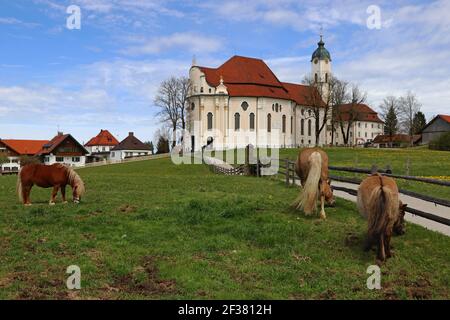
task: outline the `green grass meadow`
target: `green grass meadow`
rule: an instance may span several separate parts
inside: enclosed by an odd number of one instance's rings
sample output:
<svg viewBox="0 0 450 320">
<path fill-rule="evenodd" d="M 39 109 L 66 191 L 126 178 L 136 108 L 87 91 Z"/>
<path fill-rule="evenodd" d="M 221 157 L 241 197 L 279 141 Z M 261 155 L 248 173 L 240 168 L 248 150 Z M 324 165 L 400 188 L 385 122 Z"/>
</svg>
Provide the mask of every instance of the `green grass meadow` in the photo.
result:
<svg viewBox="0 0 450 320">
<path fill-rule="evenodd" d="M 362 248 L 367 224 L 359 215 L 353 203 L 338 198 L 336 207 L 327 209 L 327 221 L 304 216 L 288 207 L 298 194 L 296 187 L 286 187 L 279 179 L 213 175 L 205 165 L 173 165 L 169 158 L 116 165 L 78 170 L 86 184 L 87 194 L 79 205 L 58 203 L 52 207 L 48 205 L 50 190 L 34 188 L 32 194 L 33 206 L 27 209 L 20 204 L 15 193 L 16 176 L 0 177 L 0 299 L 450 299 L 450 238 L 408 223 L 406 235 L 392 239 L 395 256 L 382 266 L 381 290 L 367 290 L 367 267 L 375 263 L 375 252 L 363 252 Z M 71 291 L 66 288 L 66 267 L 77 264 L 81 269 L 82 290 Z M 401 163 L 393 153 L 391 166 L 400 169 Z M 353 154 L 349 154 L 349 161 L 340 163 L 351 165 Z M 283 151 L 281 155 L 292 156 L 291 151 Z M 440 161 L 437 154 L 428 161 Z M 362 156 L 358 156 L 361 166 L 365 164 Z M 336 160 L 337 154 L 329 156 Z"/>
</svg>

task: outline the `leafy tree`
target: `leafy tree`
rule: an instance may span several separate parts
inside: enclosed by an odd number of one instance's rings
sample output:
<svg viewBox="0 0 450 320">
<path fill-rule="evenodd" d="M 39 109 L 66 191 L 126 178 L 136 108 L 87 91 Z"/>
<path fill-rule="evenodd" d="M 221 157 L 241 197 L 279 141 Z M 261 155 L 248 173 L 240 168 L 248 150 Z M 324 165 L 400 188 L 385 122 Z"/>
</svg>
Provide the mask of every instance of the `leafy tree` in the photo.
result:
<svg viewBox="0 0 450 320">
<path fill-rule="evenodd" d="M 426 124 L 426 119 L 424 113 L 423 113 L 420 111 L 419 111 L 414 115 L 412 129 L 413 134 L 420 134 L 425 126 Z"/>
</svg>

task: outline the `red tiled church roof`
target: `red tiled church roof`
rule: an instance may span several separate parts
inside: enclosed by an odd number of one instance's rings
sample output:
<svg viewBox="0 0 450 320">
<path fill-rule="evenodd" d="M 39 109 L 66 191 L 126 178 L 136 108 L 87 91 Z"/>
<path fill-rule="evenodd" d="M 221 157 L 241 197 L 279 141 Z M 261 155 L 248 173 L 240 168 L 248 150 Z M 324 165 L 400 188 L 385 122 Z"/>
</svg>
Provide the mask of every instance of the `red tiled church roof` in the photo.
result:
<svg viewBox="0 0 450 320">
<path fill-rule="evenodd" d="M 86 147 L 93 146 L 115 146 L 119 144 L 119 141 L 107 130 L 101 130 L 99 134 L 95 137 L 91 138 L 85 145 Z"/>
<path fill-rule="evenodd" d="M 205 74 L 207 83 L 211 86 L 216 87 L 220 84 L 220 79 L 222 78 L 230 96 L 270 97 L 290 100 L 290 97 L 286 89 L 263 60 L 239 56 L 234 56 L 217 68 L 197 67 Z"/>
<path fill-rule="evenodd" d="M 23 140 L 9 139 L 1 140 L 1 142 L 16 153 L 20 155 L 34 155 L 40 151 L 44 144 L 48 143 L 50 141 L 46 140 Z"/>
<path fill-rule="evenodd" d="M 318 90 L 310 86 L 291 83 L 283 83 L 284 87 L 288 90 L 289 97 L 298 104 L 307 106 L 320 101 L 320 96 Z M 314 91 L 315 97 L 313 95 L 312 89 Z"/>
<path fill-rule="evenodd" d="M 294 101 L 301 105 L 311 105 L 311 98 L 310 87 L 298 84 L 280 82 L 276 76 L 263 60 L 259 59 L 239 56 L 234 56 L 216 69 L 207 67 L 198 67 L 205 75 L 206 81 L 210 86 L 215 87 L 219 85 L 222 77 L 224 85 L 226 85 L 229 96 L 265 97 L 276 98 Z"/>
<path fill-rule="evenodd" d="M 352 118 L 354 118 L 354 121 L 364 121 L 371 122 L 384 123 L 379 117 L 376 111 L 375 111 L 365 104 L 343 104 L 338 107 L 339 113 L 339 120 L 344 121 L 348 121 Z"/>
</svg>

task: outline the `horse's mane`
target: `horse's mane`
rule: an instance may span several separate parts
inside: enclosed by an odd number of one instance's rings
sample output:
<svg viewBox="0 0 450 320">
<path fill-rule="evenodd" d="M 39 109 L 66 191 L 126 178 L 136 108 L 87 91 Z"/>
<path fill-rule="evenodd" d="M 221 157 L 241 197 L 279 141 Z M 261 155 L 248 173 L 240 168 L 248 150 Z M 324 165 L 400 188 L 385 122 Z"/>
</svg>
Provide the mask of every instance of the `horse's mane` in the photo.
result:
<svg viewBox="0 0 450 320">
<path fill-rule="evenodd" d="M 65 168 L 67 172 L 68 176 L 68 181 L 70 185 L 79 187 L 78 188 L 78 192 L 80 196 L 84 194 L 85 192 L 85 188 L 84 183 L 80 177 L 73 168 L 67 166 L 61 165 L 60 166 Z"/>
</svg>

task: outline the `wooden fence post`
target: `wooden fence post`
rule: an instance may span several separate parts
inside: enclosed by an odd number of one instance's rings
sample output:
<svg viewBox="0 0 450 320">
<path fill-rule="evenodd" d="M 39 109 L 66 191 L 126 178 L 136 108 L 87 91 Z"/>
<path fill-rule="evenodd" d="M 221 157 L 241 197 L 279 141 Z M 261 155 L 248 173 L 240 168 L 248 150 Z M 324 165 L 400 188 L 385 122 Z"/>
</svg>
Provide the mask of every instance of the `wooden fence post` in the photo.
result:
<svg viewBox="0 0 450 320">
<path fill-rule="evenodd" d="M 286 159 L 285 163 L 285 167 L 286 173 L 285 171 L 286 179 L 286 185 L 289 186 L 289 159 Z"/>
<path fill-rule="evenodd" d="M 295 187 L 295 179 L 296 175 L 295 168 L 295 162 L 291 162 L 292 166 L 292 183 Z"/>
<path fill-rule="evenodd" d="M 387 165 L 386 166 L 386 173 L 388 174 L 392 174 L 392 170 L 390 164 L 389 164 Z"/>
</svg>

